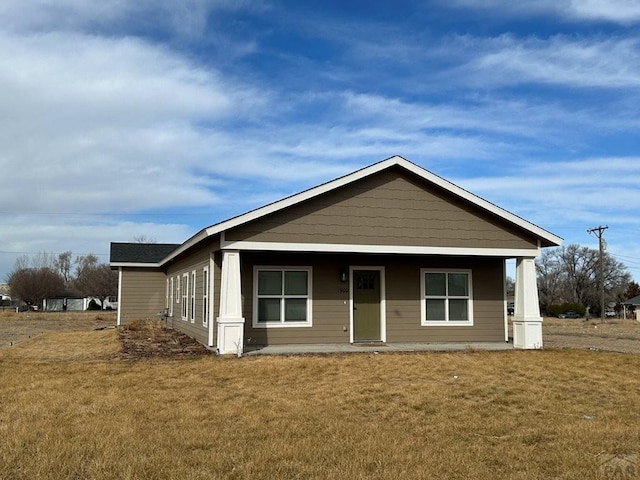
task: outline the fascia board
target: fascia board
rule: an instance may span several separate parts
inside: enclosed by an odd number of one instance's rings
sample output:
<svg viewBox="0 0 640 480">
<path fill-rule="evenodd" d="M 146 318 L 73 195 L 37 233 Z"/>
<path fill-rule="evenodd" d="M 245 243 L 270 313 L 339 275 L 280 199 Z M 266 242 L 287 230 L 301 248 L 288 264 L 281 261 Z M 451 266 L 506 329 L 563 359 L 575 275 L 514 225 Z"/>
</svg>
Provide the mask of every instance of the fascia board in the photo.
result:
<svg viewBox="0 0 640 480">
<path fill-rule="evenodd" d="M 129 267 L 132 268 L 161 268 L 162 265 L 159 263 L 153 263 L 131 262 L 111 262 L 110 265 L 111 268 Z"/>
</svg>

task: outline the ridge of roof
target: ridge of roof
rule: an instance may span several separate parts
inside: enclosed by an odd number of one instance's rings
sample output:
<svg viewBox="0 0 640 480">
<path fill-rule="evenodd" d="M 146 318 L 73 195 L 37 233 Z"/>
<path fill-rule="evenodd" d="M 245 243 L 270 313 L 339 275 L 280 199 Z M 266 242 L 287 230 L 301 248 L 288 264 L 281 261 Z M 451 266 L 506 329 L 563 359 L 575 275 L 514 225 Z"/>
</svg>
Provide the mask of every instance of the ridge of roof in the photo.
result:
<svg viewBox="0 0 640 480">
<path fill-rule="evenodd" d="M 164 264 L 195 245 L 204 239 L 251 221 L 255 220 L 357 181 L 390 168 L 398 166 L 435 185 L 533 234 L 547 242 L 549 246 L 554 246 L 562 243 L 562 238 L 464 189 L 410 161 L 398 155 L 390 157 L 337 178 L 286 197 L 212 225 L 201 230 L 167 255 L 160 263 Z"/>
</svg>

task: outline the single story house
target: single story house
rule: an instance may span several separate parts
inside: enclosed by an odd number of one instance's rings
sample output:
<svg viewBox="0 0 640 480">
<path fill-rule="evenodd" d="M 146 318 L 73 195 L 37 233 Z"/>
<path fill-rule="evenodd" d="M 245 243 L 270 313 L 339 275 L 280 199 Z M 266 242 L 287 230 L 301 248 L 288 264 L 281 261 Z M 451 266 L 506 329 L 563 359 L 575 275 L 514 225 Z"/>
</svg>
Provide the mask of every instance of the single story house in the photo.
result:
<svg viewBox="0 0 640 480">
<path fill-rule="evenodd" d="M 624 311 L 623 317 L 627 319 L 627 312 L 629 312 L 632 318 L 634 318 L 640 322 L 640 294 L 622 303 Z"/>
<path fill-rule="evenodd" d="M 380 342 L 508 342 L 506 283 L 506 259 L 516 259 L 516 280 L 513 323 L 514 348 L 539 349 L 543 344 L 534 259 L 544 247 L 558 246 L 563 239 L 469 192 L 397 155 L 342 177 L 201 230 L 182 244 L 111 243 L 111 267 L 119 272 L 118 325 L 165 310 L 168 324 L 223 354 L 242 352 L 245 347 L 285 344 Z"/>
</svg>

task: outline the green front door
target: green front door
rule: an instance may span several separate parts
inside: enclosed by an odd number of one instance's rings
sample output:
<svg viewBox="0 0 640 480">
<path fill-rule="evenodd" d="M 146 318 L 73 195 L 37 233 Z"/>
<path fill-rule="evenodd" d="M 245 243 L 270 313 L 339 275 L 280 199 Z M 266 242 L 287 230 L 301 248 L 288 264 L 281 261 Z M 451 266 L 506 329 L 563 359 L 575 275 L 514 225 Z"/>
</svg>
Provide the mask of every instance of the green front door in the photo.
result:
<svg viewBox="0 0 640 480">
<path fill-rule="evenodd" d="M 376 270 L 355 270 L 353 273 L 353 298 L 354 342 L 370 341 L 381 341 L 381 321 L 380 308 L 381 302 L 380 271 Z"/>
</svg>

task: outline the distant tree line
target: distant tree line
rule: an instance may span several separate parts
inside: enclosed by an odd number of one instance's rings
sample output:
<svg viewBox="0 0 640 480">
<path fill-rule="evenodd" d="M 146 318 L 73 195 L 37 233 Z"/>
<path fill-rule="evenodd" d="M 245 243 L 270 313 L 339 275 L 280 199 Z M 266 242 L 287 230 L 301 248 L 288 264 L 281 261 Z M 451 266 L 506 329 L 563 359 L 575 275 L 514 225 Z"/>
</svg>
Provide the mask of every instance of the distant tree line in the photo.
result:
<svg viewBox="0 0 640 480">
<path fill-rule="evenodd" d="M 542 309 L 550 313 L 556 311 L 560 305 L 573 305 L 572 309 L 589 308 L 591 313 L 595 315 L 600 315 L 599 251 L 574 244 L 552 249 L 545 249 L 536 262 L 539 294 Z M 618 261 L 605 251 L 603 256 L 604 274 L 605 306 L 614 303 L 618 308 L 621 303 L 638 294 L 639 286 L 633 281 L 624 264 Z"/>
<path fill-rule="evenodd" d="M 103 305 L 106 297 L 115 297 L 117 293 L 117 272 L 111 270 L 108 264 L 101 263 L 96 255 L 92 254 L 73 256 L 72 252 L 67 251 L 57 255 L 45 253 L 40 253 L 33 256 L 23 255 L 17 259 L 12 270 L 6 280 L 10 289 L 11 296 L 19 299 L 31 306 L 41 306 L 43 299 L 57 297 L 92 296 L 100 299 Z"/>
</svg>

